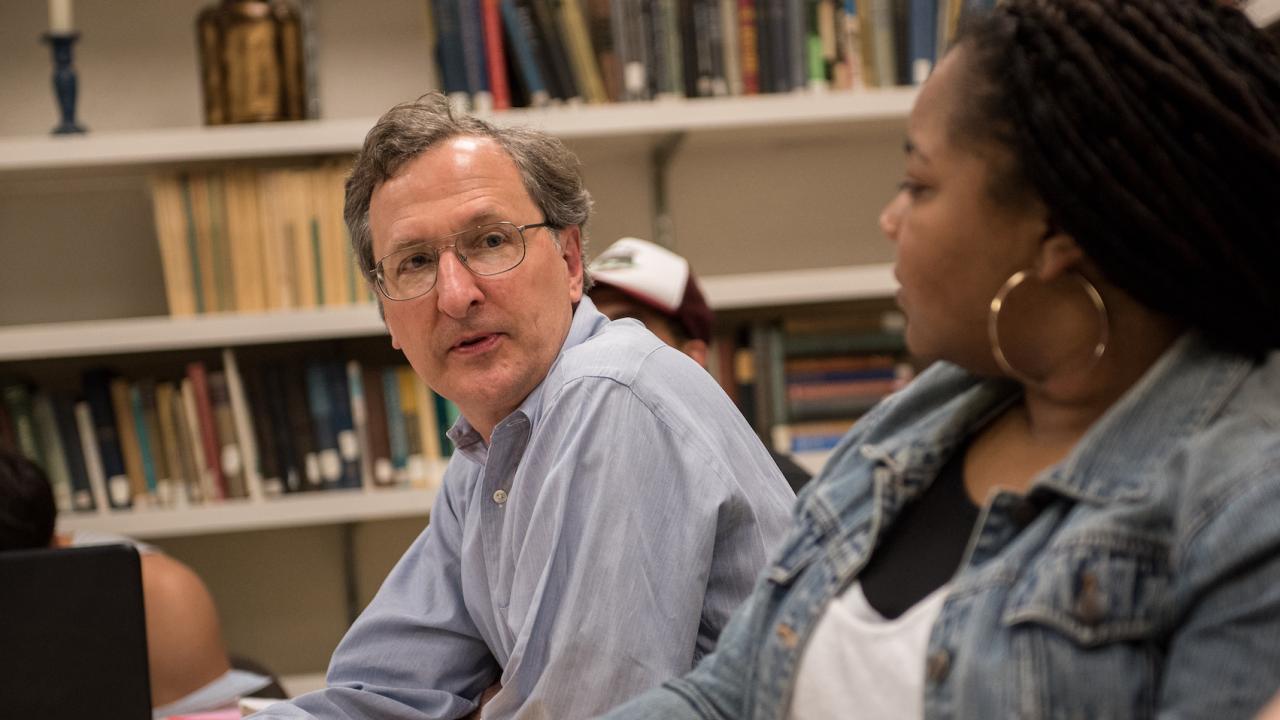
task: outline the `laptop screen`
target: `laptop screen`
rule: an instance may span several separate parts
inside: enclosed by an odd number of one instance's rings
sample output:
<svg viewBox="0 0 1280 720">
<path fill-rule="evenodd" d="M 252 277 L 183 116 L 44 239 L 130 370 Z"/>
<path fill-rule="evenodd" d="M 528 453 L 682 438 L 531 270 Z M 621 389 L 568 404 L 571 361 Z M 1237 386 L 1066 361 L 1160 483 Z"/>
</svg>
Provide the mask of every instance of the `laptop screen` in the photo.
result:
<svg viewBox="0 0 1280 720">
<path fill-rule="evenodd" d="M 124 544 L 87 547 L 0 552 L 0 717 L 54 720 L 148 720 L 151 715 L 145 625 L 139 557 L 135 549 Z"/>
</svg>

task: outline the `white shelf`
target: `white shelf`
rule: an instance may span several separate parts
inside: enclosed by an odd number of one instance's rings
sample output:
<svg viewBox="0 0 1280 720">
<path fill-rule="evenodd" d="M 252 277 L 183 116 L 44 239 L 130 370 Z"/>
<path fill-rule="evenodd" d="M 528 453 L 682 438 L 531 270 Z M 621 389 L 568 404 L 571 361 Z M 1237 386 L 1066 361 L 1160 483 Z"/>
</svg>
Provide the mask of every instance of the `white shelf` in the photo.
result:
<svg viewBox="0 0 1280 720">
<path fill-rule="evenodd" d="M 383 335 L 386 330 L 373 305 L 314 310 L 212 315 L 176 318 L 167 316 L 0 327 L 0 361 L 9 361 L 91 356 Z M 717 310 L 886 297 L 897 291 L 890 264 L 711 276 L 701 278 L 709 303 Z"/>
<path fill-rule="evenodd" d="M 705 277 L 700 279 L 709 304 L 717 310 L 891 297 L 898 290 L 898 284 L 893 275 L 892 264 L 870 265 L 753 273 Z"/>
<path fill-rule="evenodd" d="M 913 88 L 887 90 L 774 95 L 707 99 L 683 99 L 651 102 L 512 110 L 485 116 L 501 125 L 532 125 L 566 139 L 613 138 L 671 133 L 764 128 L 771 132 L 822 124 L 880 122 L 905 118 L 917 94 Z M 0 172 L 175 163 L 182 162 L 347 153 L 357 151 L 375 118 L 166 129 L 73 136 L 40 136 L 0 138 Z"/>
<path fill-rule="evenodd" d="M 1252 0 L 1245 9 L 1246 13 L 1255 24 L 1260 27 L 1267 27 L 1280 20 L 1280 0 Z"/>
<path fill-rule="evenodd" d="M 0 327 L 0 361 L 98 355 L 299 341 L 380 335 L 387 332 L 373 305 L 339 308 L 235 314 L 216 314 L 187 317 L 164 316 Z"/>
<path fill-rule="evenodd" d="M 58 531 L 97 531 L 124 535 L 138 539 L 149 539 L 352 522 L 428 515 L 436 494 L 434 490 L 385 489 L 374 491 L 350 490 L 333 490 L 287 496 L 261 501 L 233 500 L 181 509 L 112 511 L 96 514 L 62 513 L 58 521 Z"/>
</svg>

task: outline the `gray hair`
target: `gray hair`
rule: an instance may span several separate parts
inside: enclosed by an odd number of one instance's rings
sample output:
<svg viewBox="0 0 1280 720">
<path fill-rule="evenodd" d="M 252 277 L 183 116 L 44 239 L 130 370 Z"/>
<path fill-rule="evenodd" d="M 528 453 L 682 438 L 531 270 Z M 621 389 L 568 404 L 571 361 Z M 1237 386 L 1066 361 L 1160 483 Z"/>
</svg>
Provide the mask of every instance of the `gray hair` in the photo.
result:
<svg viewBox="0 0 1280 720">
<path fill-rule="evenodd" d="M 455 114 L 447 98 L 438 92 L 432 92 L 413 101 L 397 105 L 385 113 L 368 133 L 345 185 L 344 219 L 348 228 L 354 254 L 364 276 L 372 282 L 375 264 L 369 221 L 371 198 L 377 187 L 397 174 L 404 165 L 428 150 L 454 137 L 465 136 L 491 139 L 507 152 L 516 166 L 526 190 L 559 241 L 559 230 L 575 225 L 580 228 L 584 292 L 591 287 L 586 258 L 587 240 L 585 226 L 591 213 L 593 201 L 583 182 L 580 162 L 561 140 L 544 132 L 524 127 L 500 127 L 481 119 L 461 113 Z"/>
</svg>

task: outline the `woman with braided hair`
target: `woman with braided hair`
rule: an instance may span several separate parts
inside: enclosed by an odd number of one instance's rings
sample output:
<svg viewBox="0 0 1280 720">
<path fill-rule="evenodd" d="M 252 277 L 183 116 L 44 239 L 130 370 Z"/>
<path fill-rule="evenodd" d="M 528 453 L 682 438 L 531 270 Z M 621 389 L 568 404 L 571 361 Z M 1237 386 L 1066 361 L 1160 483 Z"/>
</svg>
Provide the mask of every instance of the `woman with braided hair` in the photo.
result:
<svg viewBox="0 0 1280 720">
<path fill-rule="evenodd" d="M 798 501 L 794 529 L 710 654 L 693 672 L 615 710 L 608 718 L 1033 718 L 1250 717 L 1280 683 L 1280 211 L 1280 51 L 1238 11 L 1216 0 L 1006 0 L 988 14 L 972 17 L 922 90 L 908 121 L 905 181 L 879 220 L 894 248 L 908 347 L 933 366 L 858 422 Z"/>
</svg>

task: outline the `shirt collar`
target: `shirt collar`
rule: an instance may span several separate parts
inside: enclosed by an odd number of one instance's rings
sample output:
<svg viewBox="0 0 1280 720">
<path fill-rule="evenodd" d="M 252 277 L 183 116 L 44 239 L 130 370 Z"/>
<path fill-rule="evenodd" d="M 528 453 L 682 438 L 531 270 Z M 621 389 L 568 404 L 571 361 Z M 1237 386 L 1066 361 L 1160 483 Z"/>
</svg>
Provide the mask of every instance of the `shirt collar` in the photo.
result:
<svg viewBox="0 0 1280 720">
<path fill-rule="evenodd" d="M 1197 333 L 1188 332 L 1172 345 L 1134 386 L 1129 389 L 1090 429 L 1064 461 L 1051 469 L 1042 485 L 1089 502 L 1100 503 L 1114 497 L 1138 497 L 1150 491 L 1148 472 L 1153 463 L 1219 415 L 1253 370 L 1254 362 L 1248 357 L 1216 350 Z"/>
<path fill-rule="evenodd" d="M 585 293 L 575 309 L 569 330 L 560 350 L 542 380 L 512 413 L 495 425 L 492 436 L 496 441 L 513 433 L 526 439 L 540 418 L 542 406 L 541 400 L 545 391 L 548 377 L 552 375 L 566 351 L 585 342 L 604 328 L 609 322 L 608 318 L 599 312 Z M 480 434 L 464 417 L 460 416 L 446 434 L 460 454 L 480 464 L 486 464 L 489 450 Z"/>
</svg>

